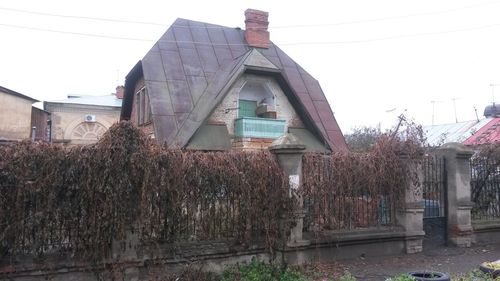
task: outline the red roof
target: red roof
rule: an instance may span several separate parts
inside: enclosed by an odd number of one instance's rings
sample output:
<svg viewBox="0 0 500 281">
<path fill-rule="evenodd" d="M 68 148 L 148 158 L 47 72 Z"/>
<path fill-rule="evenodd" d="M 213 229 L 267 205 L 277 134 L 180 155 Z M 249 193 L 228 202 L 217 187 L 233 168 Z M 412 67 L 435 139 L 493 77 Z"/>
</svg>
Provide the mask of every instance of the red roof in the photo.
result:
<svg viewBox="0 0 500 281">
<path fill-rule="evenodd" d="M 466 145 L 476 145 L 494 143 L 500 141 L 500 118 L 493 118 L 493 119 L 471 136 L 463 142 Z"/>
</svg>

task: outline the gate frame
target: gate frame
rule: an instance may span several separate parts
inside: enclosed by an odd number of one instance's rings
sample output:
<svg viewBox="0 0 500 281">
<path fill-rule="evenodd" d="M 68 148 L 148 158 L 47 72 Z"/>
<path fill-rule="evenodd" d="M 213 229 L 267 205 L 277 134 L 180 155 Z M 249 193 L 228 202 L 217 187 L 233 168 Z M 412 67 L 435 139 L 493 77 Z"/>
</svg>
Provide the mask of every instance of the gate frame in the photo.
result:
<svg viewBox="0 0 500 281">
<path fill-rule="evenodd" d="M 422 189 L 422 199 L 424 203 L 423 228 L 425 232 L 426 226 L 426 221 L 434 219 L 435 221 L 442 220 L 443 229 L 442 236 L 444 241 L 441 245 L 448 246 L 448 191 L 446 163 L 446 158 L 442 156 L 434 154 L 429 155 L 433 160 L 425 159 L 422 168 L 424 181 Z M 439 215 L 426 217 L 425 214 L 425 210 L 428 204 L 426 204 L 426 199 L 424 195 L 426 191 L 425 182 L 431 182 L 431 184 L 438 184 L 438 191 L 440 195 L 438 199 L 439 205 L 439 210 L 438 208 Z M 433 240 L 428 238 L 427 233 L 424 237 L 424 245 L 425 247 L 425 241 Z M 430 169 L 431 161 L 436 167 Z M 432 174 L 430 181 L 427 176 L 430 174 Z M 436 246 L 434 243 L 428 246 Z"/>
<path fill-rule="evenodd" d="M 444 157 L 446 162 L 447 201 L 448 205 L 447 210 L 447 239 L 448 245 L 454 245 L 460 247 L 470 247 L 472 242 L 473 232 L 471 221 L 471 211 L 473 204 L 471 201 L 470 168 L 470 159 L 474 153 L 471 149 L 460 143 L 447 143 L 436 150 L 435 155 L 440 157 Z"/>
</svg>

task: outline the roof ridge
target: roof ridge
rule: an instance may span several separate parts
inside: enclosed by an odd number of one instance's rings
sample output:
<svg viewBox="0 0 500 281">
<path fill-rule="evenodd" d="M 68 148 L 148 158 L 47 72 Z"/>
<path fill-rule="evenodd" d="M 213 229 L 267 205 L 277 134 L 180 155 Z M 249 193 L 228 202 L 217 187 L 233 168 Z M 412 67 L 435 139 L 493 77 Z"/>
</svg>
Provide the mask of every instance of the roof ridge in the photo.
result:
<svg viewBox="0 0 500 281">
<path fill-rule="evenodd" d="M 204 28 L 220 28 L 237 29 L 241 29 L 242 31 L 242 28 L 238 27 L 233 27 L 215 24 L 210 23 L 206 22 L 188 19 L 179 17 L 174 20 L 174 23 L 168 28 L 173 27 L 182 27 L 191 28 L 195 28 L 198 26 L 194 26 L 188 24 L 190 23 L 196 23 L 205 25 L 202 27 Z M 187 27 L 186 25 L 177 25 L 175 24 L 179 21 L 185 21 L 188 23 Z M 200 28 L 202 28 L 201 25 Z"/>
<path fill-rule="evenodd" d="M 33 98 L 15 91 L 4 87 L 0 86 L 0 92 L 4 92 L 4 93 L 8 94 L 22 98 L 32 101 L 33 103 L 37 102 L 41 102 L 38 100 Z"/>
</svg>

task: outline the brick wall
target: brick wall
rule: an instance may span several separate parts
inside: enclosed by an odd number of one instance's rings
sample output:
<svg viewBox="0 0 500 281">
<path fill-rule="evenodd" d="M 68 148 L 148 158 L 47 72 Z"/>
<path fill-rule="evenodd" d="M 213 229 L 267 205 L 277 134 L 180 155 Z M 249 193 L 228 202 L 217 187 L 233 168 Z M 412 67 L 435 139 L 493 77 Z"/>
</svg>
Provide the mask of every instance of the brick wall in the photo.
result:
<svg viewBox="0 0 500 281">
<path fill-rule="evenodd" d="M 275 104 L 277 116 L 277 119 L 281 119 L 286 120 L 285 133 L 288 129 L 288 127 L 293 127 L 304 128 L 304 124 L 291 104 L 283 91 L 277 82 L 272 78 L 249 74 L 244 74 L 237 80 L 229 91 L 227 95 L 216 108 L 208 120 L 209 123 L 222 123 L 226 124 L 234 149 L 253 150 L 266 148 L 271 144 L 274 139 L 250 138 L 235 138 L 234 133 L 234 121 L 238 116 L 238 103 L 239 93 L 246 81 L 265 83 L 275 96 Z"/>
</svg>

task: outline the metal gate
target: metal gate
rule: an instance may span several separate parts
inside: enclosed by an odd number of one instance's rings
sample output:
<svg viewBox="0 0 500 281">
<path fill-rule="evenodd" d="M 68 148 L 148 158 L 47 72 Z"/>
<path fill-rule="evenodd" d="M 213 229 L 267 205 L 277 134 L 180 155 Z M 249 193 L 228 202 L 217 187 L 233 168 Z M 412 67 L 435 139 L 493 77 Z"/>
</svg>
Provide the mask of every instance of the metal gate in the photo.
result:
<svg viewBox="0 0 500 281">
<path fill-rule="evenodd" d="M 446 245 L 447 237 L 447 192 L 446 171 L 445 167 L 446 163 L 443 157 L 428 156 L 424 158 L 422 167 L 423 169 L 423 195 L 424 207 L 423 226 L 425 233 L 424 244 L 424 248 L 428 248 L 440 245 Z"/>
</svg>

